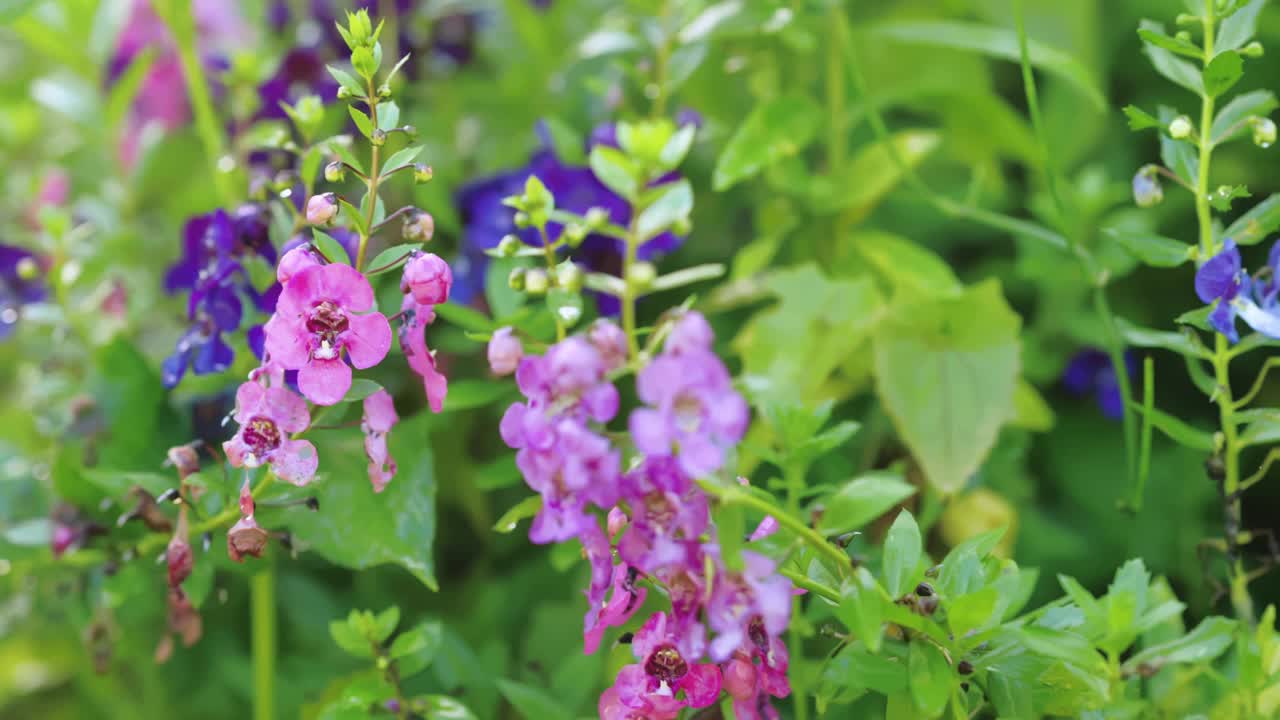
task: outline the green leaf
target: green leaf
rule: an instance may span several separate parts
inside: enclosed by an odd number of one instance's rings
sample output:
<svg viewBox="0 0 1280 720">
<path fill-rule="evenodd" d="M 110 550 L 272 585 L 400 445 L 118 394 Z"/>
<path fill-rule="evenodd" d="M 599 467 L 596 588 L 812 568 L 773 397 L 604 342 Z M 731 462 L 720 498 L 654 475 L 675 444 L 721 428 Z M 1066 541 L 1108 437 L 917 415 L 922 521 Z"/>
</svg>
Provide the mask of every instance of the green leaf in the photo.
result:
<svg viewBox="0 0 1280 720">
<path fill-rule="evenodd" d="M 879 277 L 891 287 L 895 296 L 912 297 L 938 297 L 959 295 L 963 290 L 963 286 L 947 262 L 932 251 L 908 239 L 891 233 L 876 231 L 858 232 L 844 241 L 857 253 L 858 259 L 867 262 Z"/>
<path fill-rule="evenodd" d="M 661 194 L 641 212 L 636 222 L 636 231 L 638 242 L 642 244 L 665 231 L 678 221 L 687 219 L 693 207 L 693 195 L 691 185 L 687 178 L 660 186 Z"/>
<path fill-rule="evenodd" d="M 1031 718 L 1036 716 L 1033 704 L 1032 685 L 1021 678 L 993 669 L 987 675 L 987 694 L 1000 718 Z"/>
<path fill-rule="evenodd" d="M 454 303 L 443 303 L 433 308 L 439 316 L 466 330 L 483 333 L 490 333 L 498 327 L 493 321 L 480 312 L 472 308 Z"/>
<path fill-rule="evenodd" d="M 1266 117 L 1280 105 L 1274 93 L 1268 90 L 1256 90 L 1236 96 L 1218 112 L 1211 127 L 1212 141 L 1216 144 L 1249 132 L 1250 126 L 1242 121 L 1249 117 Z"/>
<path fill-rule="evenodd" d="M 335 643 L 346 652 L 354 657 L 365 658 L 373 657 L 373 648 L 368 639 L 359 630 L 350 618 L 356 617 L 357 611 L 353 610 L 349 619 L 330 621 L 329 626 L 330 634 Z"/>
<path fill-rule="evenodd" d="M 822 108 L 806 94 L 790 93 L 758 104 L 736 130 L 718 159 L 713 176 L 713 188 L 718 192 L 726 190 L 735 184 L 751 177 L 782 159 L 796 155 L 813 140 L 821 123 Z"/>
<path fill-rule="evenodd" d="M 378 124 L 378 128 L 384 131 L 390 131 L 398 126 L 400 115 L 400 108 L 394 101 L 389 100 L 379 104 Z"/>
<path fill-rule="evenodd" d="M 1157 47 L 1198 60 L 1203 57 L 1203 50 L 1187 40 L 1175 37 L 1171 37 L 1163 33 L 1150 28 L 1143 27 L 1138 30 L 1138 35 L 1144 42 Z"/>
<path fill-rule="evenodd" d="M 340 402 L 344 403 L 359 402 L 376 393 L 383 389 L 381 385 L 374 381 L 366 378 L 355 378 L 349 390 Z"/>
<path fill-rule="evenodd" d="M 1267 0 L 1252 0 L 1222 21 L 1215 42 L 1215 50 L 1220 53 L 1237 50 L 1245 45 L 1256 33 L 1257 19 Z"/>
<path fill-rule="evenodd" d="M 429 695 L 418 699 L 425 701 L 424 709 L 427 717 L 431 720 L 477 720 L 477 716 L 463 704 L 456 699 L 446 695 Z M 367 718 L 367 708 L 365 712 Z"/>
<path fill-rule="evenodd" d="M 618 149 L 602 145 L 598 145 L 592 148 L 588 160 L 593 173 L 600 182 L 620 196 L 633 203 L 638 195 L 639 185 L 637 178 L 638 172 L 633 162 Z"/>
<path fill-rule="evenodd" d="M 962 638 L 972 631 L 985 629 L 994 621 L 999 619 L 996 614 L 1000 597 L 999 589 L 994 586 L 989 586 L 980 590 L 950 599 L 947 608 L 947 621 L 953 635 L 958 638 Z"/>
<path fill-rule="evenodd" d="M 448 395 L 443 409 L 446 413 L 493 405 L 502 399 L 514 395 L 514 389 L 510 384 L 492 380 L 464 379 L 455 381 L 449 383 Z"/>
<path fill-rule="evenodd" d="M 104 112 L 105 127 L 115 130 L 122 127 L 122 123 L 131 109 L 154 61 L 156 52 L 155 48 L 145 48 L 135 56 L 126 68 L 111 86 Z M 4 10 L 0 10 L 1 17 Z"/>
<path fill-rule="evenodd" d="M 503 696 L 526 720 L 573 720 L 573 715 L 569 710 L 560 705 L 557 700 L 538 688 L 504 679 L 498 679 L 497 684 Z"/>
<path fill-rule="evenodd" d="M 1184 636 L 1155 646 L 1146 648 L 1129 658 L 1124 664 L 1124 668 L 1131 671 L 1143 665 L 1159 668 L 1169 664 L 1193 663 L 1207 661 L 1217 657 L 1232 644 L 1236 621 L 1231 619 L 1215 616 L 1204 619 L 1196 628 Z"/>
<path fill-rule="evenodd" d="M 939 717 L 944 710 L 951 695 L 956 678 L 942 650 L 932 643 L 921 640 L 910 643 L 908 658 L 909 679 L 911 696 L 916 708 L 927 718 Z"/>
<path fill-rule="evenodd" d="M 869 32 L 909 43 L 974 52 L 1013 62 L 1019 62 L 1021 56 L 1017 34 L 1011 29 L 975 23 L 952 21 L 902 21 L 877 24 Z M 1030 62 L 1034 67 L 1055 75 L 1072 85 L 1090 100 L 1097 111 L 1106 108 L 1106 100 L 1089 70 L 1069 53 L 1048 46 L 1028 38 L 1028 51 Z"/>
<path fill-rule="evenodd" d="M 883 602 L 875 580 L 865 568 L 860 567 L 855 572 L 855 577 L 845 580 L 840 589 L 841 599 L 835 612 L 837 616 L 855 636 L 859 639 L 873 652 L 878 652 L 881 644 L 881 625 L 883 621 Z"/>
<path fill-rule="evenodd" d="M 1194 357 L 1205 357 L 1207 352 L 1194 336 L 1190 336 L 1183 332 L 1167 332 L 1144 328 L 1134 325 L 1123 319 L 1118 319 L 1117 323 L 1127 345 L 1137 347 L 1166 349 L 1185 356 Z"/>
<path fill-rule="evenodd" d="M 1210 453 L 1214 448 L 1213 436 L 1208 432 L 1196 429 L 1179 419 L 1156 409 L 1152 409 L 1149 418 L 1151 424 L 1171 439 L 1185 447 Z M 1145 408 L 1139 403 L 1130 403 L 1131 408 L 1141 414 L 1146 415 Z"/>
<path fill-rule="evenodd" d="M 392 155 L 386 162 L 380 174 L 384 176 L 397 171 L 402 168 L 412 165 L 425 148 L 420 145 L 412 145 L 401 149 Z"/>
<path fill-rule="evenodd" d="M 1128 105 L 1122 109 L 1128 120 L 1129 128 L 1134 131 L 1137 131 L 1150 128 L 1158 128 L 1162 127 L 1161 123 L 1152 115 L 1133 105 Z"/>
<path fill-rule="evenodd" d="M 1036 388 L 1024 379 L 1020 379 L 1015 389 L 1013 403 L 1013 414 L 1009 421 L 1009 425 L 1034 432 L 1047 432 L 1053 428 L 1056 419 L 1052 409 Z"/>
<path fill-rule="evenodd" d="M 388 656 L 396 661 L 396 667 L 401 677 L 406 678 L 420 672 L 431 664 L 440 650 L 443 643 L 443 627 L 439 621 L 425 621 L 397 636 L 388 650 Z"/>
<path fill-rule="evenodd" d="M 922 466 L 931 486 L 948 495 L 960 489 L 992 448 L 1001 425 L 1013 414 L 1013 398 L 1019 372 L 1019 332 L 1021 321 L 1004 300 L 998 281 L 982 282 L 959 296 L 896 306 L 874 334 L 874 357 L 877 391 L 900 436 Z"/>
<path fill-rule="evenodd" d="M 887 533 L 883 548 L 883 569 L 886 587 L 891 597 L 896 598 L 907 592 L 915 578 L 915 573 L 923 553 L 923 548 L 920 530 L 912 514 L 905 509 L 900 512 Z"/>
<path fill-rule="evenodd" d="M 500 533 L 506 534 L 514 531 L 521 520 L 534 517 L 541 509 L 544 499 L 539 495 L 531 495 L 510 508 L 495 522 L 493 529 Z"/>
<path fill-rule="evenodd" d="M 382 493 L 373 493 L 358 433 L 346 442 L 325 438 L 318 481 L 306 488 L 319 501 L 319 512 L 283 508 L 272 509 L 259 506 L 260 521 L 265 527 L 289 526 L 299 546 L 313 550 L 334 563 L 357 570 L 384 564 L 398 564 L 427 586 L 436 590 L 432 556 L 435 527 L 435 483 L 431 443 L 428 430 L 429 413 L 421 413 L 398 424 L 388 436 L 389 451 L 398 463 L 399 471 Z"/>
<path fill-rule="evenodd" d="M 346 219 L 353 229 L 363 236 L 369 236 L 369 227 L 367 223 L 366 217 L 362 210 L 358 208 L 344 198 L 338 197 L 339 204 L 342 215 Z"/>
<path fill-rule="evenodd" d="M 367 263 L 369 269 L 365 273 L 367 277 L 373 277 L 396 270 L 409 255 L 422 247 L 421 243 L 411 243 L 392 246 L 384 250 Z"/>
<path fill-rule="evenodd" d="M 343 87 L 347 88 L 353 98 L 363 98 L 367 90 L 365 86 L 359 80 L 349 73 L 333 66 L 326 66 L 326 69 L 333 78 Z"/>
<path fill-rule="evenodd" d="M 1182 325 L 1188 325 L 1209 332 L 1215 332 L 1214 328 L 1208 325 L 1208 316 L 1212 308 L 1209 305 L 1185 312 L 1175 318 L 1175 322 Z"/>
<path fill-rule="evenodd" d="M 678 129 L 663 147 L 658 156 L 659 167 L 664 170 L 673 170 L 682 163 L 692 146 L 697 130 L 696 126 L 692 124 L 687 124 Z"/>
<path fill-rule="evenodd" d="M 1232 202 L 1236 199 L 1252 197 L 1246 186 L 1228 186 L 1226 192 L 1222 192 L 1221 189 L 1210 194 L 1210 203 L 1212 207 L 1220 212 L 1226 212 L 1230 211 Z"/>
<path fill-rule="evenodd" d="M 888 147 L 882 143 L 872 143 L 862 147 L 845 166 L 841 176 L 833 178 L 818 177 L 812 180 L 808 188 L 809 205 L 817 213 L 845 212 L 842 222 L 858 223 L 880 204 L 886 194 L 902 181 L 904 176 L 903 163 L 910 169 L 917 168 L 941 143 L 941 134 L 925 130 L 902 130 L 892 135 L 890 142 L 902 164 L 895 160 Z"/>
<path fill-rule="evenodd" d="M 400 611 L 398 606 L 392 605 L 377 615 L 374 619 L 371 629 L 372 634 L 371 639 L 380 645 L 386 641 L 394 632 L 399 623 L 400 617 Z"/>
<path fill-rule="evenodd" d="M 740 553 L 747 532 L 745 514 L 743 508 L 736 504 L 723 504 L 714 510 L 714 518 L 723 561 L 730 570 L 738 571 L 742 569 L 743 563 Z"/>
<path fill-rule="evenodd" d="M 1166 133 L 1160 133 L 1159 139 L 1162 162 L 1179 177 L 1194 187 L 1198 179 L 1199 160 L 1196 148 L 1189 140 L 1176 140 Z M 1161 123 L 1166 127 L 1175 119 L 1176 115 L 1173 109 L 1161 105 L 1158 110 Z"/>
<path fill-rule="evenodd" d="M 365 173 L 364 167 L 360 159 L 355 156 L 351 149 L 351 136 L 347 135 L 337 135 L 323 141 L 319 144 L 338 157 L 341 161 L 360 172 Z"/>
<path fill-rule="evenodd" d="M 312 244 L 330 263 L 347 264 L 351 262 L 346 250 L 332 236 L 317 228 L 312 228 L 313 235 Z"/>
<path fill-rule="evenodd" d="M 374 128 L 371 120 L 368 115 L 354 106 L 348 106 L 349 114 L 362 134 L 367 138 L 371 138 Z"/>
<path fill-rule="evenodd" d="M 1245 246 L 1259 243 L 1270 234 L 1280 228 L 1280 194 L 1274 194 L 1259 203 L 1231 224 L 1223 233 L 1223 238 L 1229 238 L 1233 240 L 1239 245 Z"/>
<path fill-rule="evenodd" d="M 1204 92 L 1204 84 L 1200 72 L 1193 64 L 1177 57 L 1168 50 L 1149 43 L 1144 43 L 1144 49 L 1155 69 L 1163 76 L 1173 82 L 1199 95 Z M 1165 30 L 1162 24 L 1148 20 L 1142 20 L 1140 24 L 1141 29 L 1162 34 Z"/>
<path fill-rule="evenodd" d="M 1280 411 L 1271 411 L 1265 416 L 1251 422 L 1240 435 L 1239 441 L 1243 446 L 1264 445 L 1280 442 Z"/>
<path fill-rule="evenodd" d="M 1206 94 L 1212 97 L 1216 97 L 1224 93 L 1236 84 L 1243 74 L 1243 61 L 1238 53 L 1231 51 L 1226 51 L 1217 55 L 1203 70 L 1203 83 Z"/>
<path fill-rule="evenodd" d="M 1104 234 L 1113 239 L 1139 260 L 1151 266 L 1164 268 L 1177 267 L 1187 262 L 1195 247 L 1166 237 L 1143 232 L 1112 227 L 1103 229 Z"/>
<path fill-rule="evenodd" d="M 1037 626 L 1028 626 L 1018 631 L 1019 638 L 1028 650 L 1042 656 L 1066 661 L 1075 665 L 1094 675 L 1105 676 L 1107 672 L 1106 661 L 1086 638 L 1077 633 Z"/>
<path fill-rule="evenodd" d="M 823 513 L 819 523 L 820 531 L 830 536 L 863 527 L 915 493 L 916 488 L 902 479 L 900 475 L 887 471 L 877 471 L 854 479 L 842 486 L 825 500 Z"/>
</svg>

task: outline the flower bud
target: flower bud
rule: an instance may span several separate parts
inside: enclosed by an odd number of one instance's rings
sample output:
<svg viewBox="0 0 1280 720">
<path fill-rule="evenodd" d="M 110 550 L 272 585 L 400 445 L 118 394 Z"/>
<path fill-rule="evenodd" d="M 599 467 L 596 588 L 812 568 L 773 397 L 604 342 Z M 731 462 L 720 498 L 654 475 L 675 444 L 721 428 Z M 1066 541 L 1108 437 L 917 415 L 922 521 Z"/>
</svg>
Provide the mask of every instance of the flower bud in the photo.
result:
<svg viewBox="0 0 1280 720">
<path fill-rule="evenodd" d="M 625 280 L 632 289 L 643 292 L 649 289 L 653 284 L 657 277 L 657 272 L 655 267 L 652 263 L 644 262 L 636 262 L 628 269 Z"/>
<path fill-rule="evenodd" d="M 434 253 L 414 252 L 404 267 L 401 285 L 401 293 L 411 293 L 419 305 L 435 305 L 447 301 L 452 282 L 452 272 L 447 262 Z"/>
<path fill-rule="evenodd" d="M 533 268 L 526 271 L 524 278 L 525 291 L 532 295 L 539 296 L 545 294 L 549 287 L 549 278 L 545 270 L 538 268 Z"/>
<path fill-rule="evenodd" d="M 1260 42 L 1255 40 L 1248 43 L 1239 51 L 1241 55 L 1254 59 L 1262 57 L 1264 54 L 1264 49 Z"/>
<path fill-rule="evenodd" d="M 55 558 L 60 557 L 72 547 L 80 541 L 81 535 L 76 529 L 68 525 L 59 523 L 55 523 L 53 529 L 51 543 L 51 548 Z"/>
<path fill-rule="evenodd" d="M 26 280 L 33 280 L 37 278 L 39 274 L 39 266 L 36 260 L 30 256 L 25 256 L 18 260 L 15 266 L 15 271 L 19 279 Z"/>
<path fill-rule="evenodd" d="M 515 267 L 510 273 L 508 277 L 508 285 L 512 290 L 521 291 L 525 290 L 526 274 L 526 270 L 522 267 Z"/>
<path fill-rule="evenodd" d="M 401 132 L 405 134 L 408 138 L 413 139 L 417 137 L 418 131 L 416 127 L 412 125 L 405 125 L 400 128 Z"/>
<path fill-rule="evenodd" d="M 1139 207 L 1146 208 L 1152 207 L 1160 203 L 1163 199 L 1163 191 L 1156 174 L 1155 165 L 1146 165 L 1135 174 L 1132 183 L 1133 194 L 1135 202 Z"/>
<path fill-rule="evenodd" d="M 514 257 L 522 244 L 518 237 L 512 234 L 507 234 L 502 237 L 497 246 L 498 252 L 504 257 Z"/>
<path fill-rule="evenodd" d="M 624 530 L 629 522 L 628 516 L 619 507 L 615 506 L 607 513 L 607 529 L 608 535 L 611 541 L 615 541 L 618 534 Z"/>
<path fill-rule="evenodd" d="M 1268 148 L 1275 142 L 1277 135 L 1277 130 L 1276 125 L 1270 118 L 1262 117 L 1256 117 L 1251 120 L 1252 130 L 1252 138 L 1255 145 L 1262 148 Z"/>
<path fill-rule="evenodd" d="M 602 356 L 607 370 L 611 371 L 626 364 L 628 351 L 627 337 L 624 331 L 615 323 L 606 319 L 597 319 L 588 330 L 588 340 Z"/>
<path fill-rule="evenodd" d="M 191 546 L 185 537 L 175 534 L 168 546 L 166 552 L 166 557 L 169 585 L 176 588 L 190 575 L 193 568 L 194 558 Z M 179 530 L 185 530 L 185 521 L 179 520 Z"/>
<path fill-rule="evenodd" d="M 577 223 L 573 223 L 565 227 L 564 236 L 570 247 L 575 248 L 579 247 L 586 237 L 588 233 L 588 229 L 582 225 Z"/>
<path fill-rule="evenodd" d="M 382 99 L 386 99 L 390 98 L 392 94 L 391 89 L 388 84 L 384 83 L 377 88 L 377 94 L 378 98 Z"/>
<path fill-rule="evenodd" d="M 433 170 L 431 166 L 421 163 L 414 164 L 414 182 L 420 184 L 428 182 L 433 178 Z"/>
<path fill-rule="evenodd" d="M 515 213 L 513 220 L 516 227 L 521 229 L 529 227 L 531 221 L 528 213 L 522 211 Z"/>
<path fill-rule="evenodd" d="M 345 179 L 346 173 L 344 164 L 340 161 L 333 161 L 326 165 L 324 172 L 324 176 L 327 181 L 333 183 L 340 182 Z"/>
<path fill-rule="evenodd" d="M 556 280 L 557 286 L 567 291 L 575 293 L 580 292 L 583 286 L 584 280 L 584 274 L 581 268 L 577 265 L 571 262 L 566 262 L 557 267 L 556 276 Z"/>
<path fill-rule="evenodd" d="M 180 479 L 184 481 L 191 475 L 199 471 L 200 467 L 200 462 L 196 449 L 189 444 L 172 447 L 167 451 L 166 464 L 176 468 L 179 474 Z"/>
<path fill-rule="evenodd" d="M 513 335 L 511 327 L 503 327 L 494 332 L 487 346 L 487 357 L 491 370 L 495 375 L 504 376 L 513 373 L 523 355 L 523 349 L 519 338 Z"/>
<path fill-rule="evenodd" d="M 600 207 L 592 207 L 587 212 L 584 219 L 589 228 L 598 228 L 607 222 L 610 218 L 608 211 Z"/>
<path fill-rule="evenodd" d="M 749 659 L 735 655 L 723 669 L 723 689 L 736 700 L 745 701 L 755 698 L 756 694 L 756 677 L 757 671 L 754 665 Z"/>
<path fill-rule="evenodd" d="M 366 10 L 362 9 L 353 13 L 347 12 L 348 34 L 352 42 L 357 46 L 370 44 L 373 39 L 373 30 L 371 18 Z"/>
<path fill-rule="evenodd" d="M 345 86 L 340 85 L 337 91 L 337 95 L 336 96 L 338 100 L 347 100 L 351 98 L 351 91 Z"/>
<path fill-rule="evenodd" d="M 371 133 L 370 140 L 373 145 L 379 147 L 385 145 L 387 138 L 387 132 L 381 129 L 376 129 Z"/>
<path fill-rule="evenodd" d="M 308 201 L 306 208 L 306 218 L 309 224 L 325 226 L 331 223 L 338 213 L 338 206 L 336 195 L 332 192 L 312 196 Z"/>
<path fill-rule="evenodd" d="M 1170 136 L 1175 139 L 1185 139 L 1191 135 L 1193 128 L 1190 118 L 1184 115 L 1180 115 L 1170 122 L 1168 129 Z"/>
<path fill-rule="evenodd" d="M 676 235 L 681 237 L 689 235 L 692 230 L 691 220 L 687 217 L 680 217 L 674 221 L 671 227 L 671 232 Z"/>
<path fill-rule="evenodd" d="M 260 558 L 269 539 L 269 534 L 258 526 L 253 516 L 249 515 L 240 519 L 227 533 L 228 556 L 237 563 L 243 562 L 244 556 L 248 555 L 256 558 Z"/>
<path fill-rule="evenodd" d="M 411 242 L 429 242 L 434 234 L 434 218 L 428 213 L 419 211 L 406 215 L 402 228 L 402 238 Z"/>
</svg>

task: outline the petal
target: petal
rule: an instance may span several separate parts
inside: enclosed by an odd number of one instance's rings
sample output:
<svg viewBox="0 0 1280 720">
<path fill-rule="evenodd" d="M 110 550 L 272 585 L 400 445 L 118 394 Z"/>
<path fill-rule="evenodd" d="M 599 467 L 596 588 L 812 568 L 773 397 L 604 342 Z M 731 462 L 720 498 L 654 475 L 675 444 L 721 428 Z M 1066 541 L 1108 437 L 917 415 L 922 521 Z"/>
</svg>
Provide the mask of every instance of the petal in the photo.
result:
<svg viewBox="0 0 1280 720">
<path fill-rule="evenodd" d="M 310 423 L 310 414 L 306 403 L 304 399 L 285 387 L 274 387 L 267 390 L 265 394 L 265 402 L 270 411 L 271 415 L 281 430 L 291 433 L 300 432 L 306 429 Z"/>
<path fill-rule="evenodd" d="M 277 304 L 277 310 L 286 309 L 292 312 L 296 312 L 303 308 L 310 307 L 313 302 L 329 298 L 328 288 L 324 271 L 326 266 L 316 265 L 303 268 L 292 275 L 284 286 Z"/>
<path fill-rule="evenodd" d="M 165 359 L 162 364 L 162 383 L 167 388 L 172 388 L 177 386 L 185 374 L 190 358 L 190 348 L 176 351 Z"/>
<path fill-rule="evenodd" d="M 223 451 L 231 465 L 238 468 L 244 465 L 244 456 L 251 450 L 243 440 L 242 433 L 238 432 L 233 438 L 223 443 L 222 447 Z"/>
<path fill-rule="evenodd" d="M 271 360 L 287 369 L 294 370 L 302 368 L 308 363 L 310 356 L 307 346 L 307 334 L 303 326 L 283 316 L 279 311 L 264 325 L 264 349 Z"/>
<path fill-rule="evenodd" d="M 314 445 L 307 440 L 284 440 L 279 448 L 272 455 L 270 466 L 280 478 L 295 485 L 302 486 L 310 483 L 314 476 L 318 467 L 318 457 Z"/>
<path fill-rule="evenodd" d="M 636 447 L 639 451 L 648 455 L 669 455 L 671 451 L 671 445 L 672 439 L 668 429 L 666 420 L 662 414 L 655 410 L 648 408 L 639 408 L 632 412 L 629 421 L 629 428 L 634 440 Z"/>
<path fill-rule="evenodd" d="M 1256 331 L 1268 337 L 1275 339 L 1280 339 L 1280 310 L 1274 309 L 1270 311 L 1262 309 L 1248 299 L 1236 302 L 1240 314 L 1247 324 Z"/>
<path fill-rule="evenodd" d="M 1236 306 L 1231 301 L 1224 299 L 1219 301 L 1209 314 L 1208 319 L 1210 326 L 1223 335 L 1233 344 L 1239 341 L 1238 331 L 1235 326 Z"/>
<path fill-rule="evenodd" d="M 200 348 L 193 359 L 192 367 L 196 374 L 220 373 L 228 369 L 234 360 L 234 350 L 222 339 L 220 334 L 214 333 Z"/>
<path fill-rule="evenodd" d="M 524 416 L 528 409 L 523 403 L 512 403 L 505 412 L 500 422 L 499 429 L 501 438 L 508 447 L 515 449 L 519 449 L 525 446 L 523 427 Z"/>
<path fill-rule="evenodd" d="M 1197 271 L 1195 278 L 1195 289 L 1201 301 L 1207 304 L 1218 298 L 1230 296 L 1239 286 L 1238 275 L 1241 269 L 1241 257 L 1233 241 L 1227 240 L 1223 250 L 1203 264 Z"/>
<path fill-rule="evenodd" d="M 382 433 L 390 431 L 399 419 L 394 406 L 393 397 L 385 390 L 379 390 L 365 399 L 363 403 L 364 419 L 370 430 Z"/>
<path fill-rule="evenodd" d="M 352 385 L 352 369 L 339 359 L 327 360 L 314 360 L 299 369 L 298 380 L 299 389 L 306 398 L 319 405 L 332 405 L 341 401 Z"/>
<path fill-rule="evenodd" d="M 650 679 L 640 664 L 633 664 L 622 667 L 615 678 L 613 689 L 616 690 L 619 701 L 627 707 L 639 709 L 647 709 L 649 705 L 648 697 L 650 693 Z"/>
<path fill-rule="evenodd" d="M 236 421 L 242 424 L 247 423 L 249 419 L 260 411 L 260 406 L 266 394 L 266 389 L 258 382 L 250 381 L 241 384 L 237 390 L 236 397 L 236 409 L 234 417 Z"/>
<path fill-rule="evenodd" d="M 231 287 L 217 287 L 210 291 L 206 297 L 205 304 L 205 309 L 213 319 L 216 325 L 220 330 L 231 331 L 238 328 L 242 317 L 242 305 L 240 299 Z"/>
<path fill-rule="evenodd" d="M 679 684 L 684 691 L 689 705 L 693 707 L 704 707 L 713 703 L 719 697 L 722 681 L 720 669 L 715 664 L 699 664 L 691 667 L 686 675 L 680 679 Z"/>
<path fill-rule="evenodd" d="M 389 322 L 383 314 L 374 312 L 366 315 L 348 315 L 349 330 L 343 334 L 342 339 L 352 363 L 357 369 L 365 369 L 378 364 L 385 357 L 391 346 L 393 337 Z"/>
<path fill-rule="evenodd" d="M 616 387 L 611 383 L 606 382 L 596 384 L 585 393 L 582 398 L 582 404 L 591 419 L 600 423 L 607 423 L 616 415 L 619 405 L 619 397 Z"/>
<path fill-rule="evenodd" d="M 700 478 L 709 475 L 719 469 L 723 463 L 723 454 L 720 448 L 706 437 L 701 435 L 686 435 L 680 439 L 678 459 L 681 470 L 693 478 Z"/>
<path fill-rule="evenodd" d="M 342 263 L 332 263 L 322 267 L 323 279 L 323 288 L 326 298 L 332 300 L 346 310 L 357 313 L 364 312 L 372 308 L 374 300 L 372 288 L 367 278 L 352 266 Z"/>
</svg>

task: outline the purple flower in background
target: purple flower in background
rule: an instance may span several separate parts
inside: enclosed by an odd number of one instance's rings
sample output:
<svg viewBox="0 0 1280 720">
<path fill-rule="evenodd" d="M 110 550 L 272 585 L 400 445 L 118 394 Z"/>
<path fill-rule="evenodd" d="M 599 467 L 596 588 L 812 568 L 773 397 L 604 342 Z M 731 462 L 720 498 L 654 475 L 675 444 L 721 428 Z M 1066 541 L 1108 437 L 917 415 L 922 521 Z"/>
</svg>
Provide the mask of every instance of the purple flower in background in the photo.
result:
<svg viewBox="0 0 1280 720">
<path fill-rule="evenodd" d="M 15 330 L 22 306 L 40 301 L 45 298 L 46 292 L 42 279 L 42 272 L 39 261 L 33 253 L 20 247 L 0 244 L 0 341 L 8 338 Z"/>
<path fill-rule="evenodd" d="M 287 115 L 281 106 L 282 103 L 293 104 L 306 95 L 317 95 L 325 104 L 336 100 L 339 85 L 325 69 L 325 58 L 317 47 L 300 46 L 289 50 L 281 60 L 274 74 L 257 88 L 261 104 L 256 119 L 286 119 Z"/>
<path fill-rule="evenodd" d="M 1195 277 L 1195 290 L 1202 302 L 1213 306 L 1208 319 L 1210 325 L 1234 344 L 1240 340 L 1235 325 L 1237 309 L 1235 301 L 1248 285 L 1248 277 L 1242 268 L 1241 255 L 1234 241 L 1227 238 L 1221 251 L 1200 266 Z"/>
<path fill-rule="evenodd" d="M 1063 373 L 1063 382 L 1070 391 L 1079 396 L 1093 394 L 1101 411 L 1106 417 L 1116 420 L 1123 418 L 1123 401 L 1114 367 L 1108 354 L 1101 349 L 1093 348 L 1084 348 L 1072 357 Z M 1136 374 L 1136 361 L 1132 353 L 1125 352 L 1126 371 L 1131 378 Z"/>
</svg>

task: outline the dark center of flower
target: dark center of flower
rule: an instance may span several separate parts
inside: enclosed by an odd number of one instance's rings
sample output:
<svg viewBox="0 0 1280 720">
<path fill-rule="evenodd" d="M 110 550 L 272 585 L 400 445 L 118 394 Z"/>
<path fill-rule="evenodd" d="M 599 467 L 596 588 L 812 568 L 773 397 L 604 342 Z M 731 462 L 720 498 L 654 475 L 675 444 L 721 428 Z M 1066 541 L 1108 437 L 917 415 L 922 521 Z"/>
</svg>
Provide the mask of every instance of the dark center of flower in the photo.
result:
<svg viewBox="0 0 1280 720">
<path fill-rule="evenodd" d="M 658 527 L 668 528 L 672 521 L 675 513 L 675 509 L 663 492 L 654 491 L 644 495 L 644 503 L 646 514 L 651 522 Z"/>
<path fill-rule="evenodd" d="M 645 664 L 645 670 L 647 674 L 663 682 L 672 683 L 685 675 L 688 671 L 688 665 L 674 646 L 665 645 L 660 647 L 650 655 Z"/>
<path fill-rule="evenodd" d="M 702 404 L 696 397 L 685 394 L 677 398 L 673 406 L 674 418 L 677 426 L 683 433 L 690 434 L 697 432 L 702 420 Z"/>
<path fill-rule="evenodd" d="M 306 322 L 307 330 L 315 335 L 319 345 L 312 350 L 313 357 L 324 359 L 331 359 L 337 356 L 339 350 L 338 343 L 339 336 L 349 328 L 349 322 L 344 311 L 331 301 L 326 300 L 316 304 Z"/>
<path fill-rule="evenodd" d="M 281 434 L 276 424 L 272 419 L 262 416 L 254 416 L 243 426 L 243 437 L 245 444 L 251 448 L 253 454 L 260 458 L 281 445 Z"/>
<path fill-rule="evenodd" d="M 763 620 L 760 615 L 753 616 L 748 624 L 748 635 L 750 639 L 762 653 L 768 652 L 768 636 L 764 626 Z"/>
</svg>

